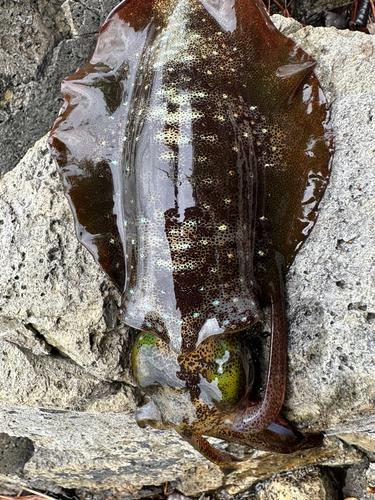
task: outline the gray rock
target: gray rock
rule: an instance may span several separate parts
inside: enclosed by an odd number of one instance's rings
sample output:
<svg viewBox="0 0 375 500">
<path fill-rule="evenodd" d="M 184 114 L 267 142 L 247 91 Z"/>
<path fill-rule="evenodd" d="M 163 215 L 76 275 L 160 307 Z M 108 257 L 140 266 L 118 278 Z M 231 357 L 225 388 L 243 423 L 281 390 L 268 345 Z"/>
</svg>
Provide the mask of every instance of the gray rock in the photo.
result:
<svg viewBox="0 0 375 500">
<path fill-rule="evenodd" d="M 323 448 L 287 456 L 243 450 L 222 444 L 224 448 L 244 455 L 243 467 L 227 476 L 200 456 L 174 433 L 137 428 L 132 414 L 142 398 L 132 379 L 129 357 L 135 333 L 116 322 L 116 312 L 120 297 L 90 256 L 76 241 L 72 219 L 44 138 L 29 151 L 20 164 L 0 181 L 0 367 L 0 439 L 8 453 L 7 468 L 0 465 L 0 482 L 3 491 L 16 492 L 20 483 L 57 492 L 65 488 L 75 489 L 83 499 L 91 492 L 99 500 L 121 489 L 129 482 L 135 491 L 146 485 L 159 485 L 166 481 L 187 495 L 198 495 L 205 491 L 219 489 L 222 499 L 253 487 L 256 482 L 297 467 L 308 468 L 300 484 L 326 484 L 323 475 L 308 480 L 310 466 L 357 466 L 366 481 L 370 481 L 368 462 L 373 460 L 375 427 L 373 346 L 375 333 L 374 274 L 375 195 L 374 124 L 375 92 L 373 88 L 375 61 L 373 38 L 360 33 L 303 27 L 274 15 L 274 21 L 318 60 L 317 72 L 330 103 L 336 138 L 336 152 L 331 181 L 321 208 L 318 223 L 290 270 L 287 286 L 290 325 L 288 390 L 285 407 L 285 417 L 302 431 L 328 431 Z M 72 32 L 83 39 L 88 21 L 79 23 L 73 14 L 80 6 L 68 0 L 63 11 Z M 57 48 L 68 53 L 70 40 L 63 40 Z M 264 491 L 271 491 L 283 482 L 274 479 Z"/>
<path fill-rule="evenodd" d="M 255 500 L 339 500 L 339 495 L 337 489 L 331 478 L 326 471 L 316 468 L 312 468 L 301 471 L 292 472 L 277 476 L 265 482 L 260 482 L 254 489 L 253 497 Z"/>
<path fill-rule="evenodd" d="M 124 382 L 129 380 L 129 360 L 122 361 L 121 357 L 132 337 L 123 326 L 117 324 L 116 315 L 119 297 L 115 289 L 87 253 L 76 240 L 71 214 L 64 198 L 58 176 L 44 138 L 25 157 L 17 168 L 6 175 L 2 184 L 0 207 L 0 237 L 1 245 L 0 266 L 3 270 L 0 286 L 0 343 L 2 347 L 2 369 L 0 373 L 0 398 L 10 404 L 27 404 L 53 408 L 84 410 L 99 398 L 108 402 L 114 398 L 116 408 L 122 399 L 126 408 L 130 404 Z"/>
<path fill-rule="evenodd" d="M 202 467 L 203 459 L 188 445 L 182 442 L 175 433 L 141 429 L 136 425 L 132 414 L 128 411 L 120 413 L 90 413 L 32 408 L 28 407 L 3 405 L 1 414 L 0 435 L 3 429 L 16 433 L 25 432 L 26 426 L 28 437 L 35 449 L 23 465 L 23 475 L 29 485 L 37 489 L 89 489 L 97 493 L 129 482 L 136 489 L 152 484 L 159 485 L 166 481 L 175 481 L 177 472 L 181 475 L 192 467 Z M 10 464 L 6 475 L 0 463 L 0 480 L 6 476 L 7 480 L 19 472 L 20 463 Z"/>
<path fill-rule="evenodd" d="M 6 475 L 15 474 L 19 475 L 23 473 L 24 466 L 34 454 L 34 445 L 30 439 L 22 437 L 11 437 L 4 433 L 0 433 L 0 445 L 1 449 L 0 466 L 0 474 Z"/>
<path fill-rule="evenodd" d="M 327 11 L 341 7 L 345 5 L 345 0 L 294 0 L 290 9 L 294 18 L 295 18 L 304 23 L 308 17 L 316 13 Z"/>
<path fill-rule="evenodd" d="M 116 4 L 117 0 L 80 1 L 76 0 L 25 0 L 21 2 L 14 0 L 9 0 L 0 3 L 0 111 L 0 122 L 2 137 L 0 144 L 0 175 L 14 168 L 30 146 L 50 129 L 61 105 L 60 88 L 61 80 L 87 62 L 95 47 L 96 37 L 99 27 L 107 15 Z"/>
<path fill-rule="evenodd" d="M 345 483 L 343 490 L 344 498 L 355 498 L 358 500 L 373 500 L 373 493 L 369 492 L 368 488 L 375 485 L 374 468 L 374 464 L 361 463 L 352 466 L 348 469 L 346 474 Z"/>
<path fill-rule="evenodd" d="M 331 107 L 336 146 L 335 156 L 330 182 L 321 206 L 318 222 L 307 243 L 299 253 L 289 273 L 287 283 L 290 327 L 289 366 L 294 375 L 290 377 L 286 402 L 287 417 L 290 421 L 303 420 L 314 430 L 332 428 L 345 422 L 355 422 L 374 413 L 375 393 L 374 389 L 375 361 L 372 353 L 375 331 L 375 272 L 375 181 L 375 91 L 371 82 L 375 72 L 374 40 L 371 36 L 333 29 L 307 27 L 290 36 L 318 60 L 317 73 Z M 323 37 L 327 44 L 321 44 Z"/>
</svg>

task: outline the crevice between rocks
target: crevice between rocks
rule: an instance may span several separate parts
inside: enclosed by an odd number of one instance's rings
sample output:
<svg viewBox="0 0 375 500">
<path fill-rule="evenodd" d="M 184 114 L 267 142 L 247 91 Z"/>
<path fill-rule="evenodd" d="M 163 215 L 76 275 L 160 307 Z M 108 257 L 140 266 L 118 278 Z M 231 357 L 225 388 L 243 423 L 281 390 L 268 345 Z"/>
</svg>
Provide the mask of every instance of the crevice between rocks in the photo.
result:
<svg viewBox="0 0 375 500">
<path fill-rule="evenodd" d="M 71 361 L 72 363 L 76 364 L 72 359 L 67 356 L 54 346 L 48 342 L 45 336 L 39 331 L 30 323 L 28 323 L 24 325 L 26 329 L 32 333 L 35 338 L 41 341 L 49 352 L 51 356 L 56 358 L 56 357 Z"/>
</svg>

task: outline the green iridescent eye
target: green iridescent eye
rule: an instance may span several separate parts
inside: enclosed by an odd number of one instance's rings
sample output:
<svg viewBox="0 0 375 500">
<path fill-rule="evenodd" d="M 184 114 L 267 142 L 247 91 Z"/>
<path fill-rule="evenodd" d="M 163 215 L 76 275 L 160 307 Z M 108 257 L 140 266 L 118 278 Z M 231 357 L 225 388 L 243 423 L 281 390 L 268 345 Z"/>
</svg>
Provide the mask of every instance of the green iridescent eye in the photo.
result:
<svg viewBox="0 0 375 500">
<path fill-rule="evenodd" d="M 156 387 L 166 385 L 173 387 L 179 387 L 184 384 L 176 377 L 176 373 L 180 370 L 177 360 L 177 354 L 163 341 L 156 335 L 146 332 L 141 332 L 138 336 L 134 345 L 132 355 L 132 360 L 134 375 L 139 386 L 143 388 L 146 392 L 153 392 Z"/>
<path fill-rule="evenodd" d="M 178 355 L 163 341 L 156 335 L 141 331 L 134 345 L 132 358 L 135 378 L 139 386 L 154 399 L 159 408 L 163 407 L 164 412 L 173 407 L 175 412 L 178 405 L 183 406 L 182 418 L 190 408 L 216 407 L 223 409 L 237 404 L 248 392 L 251 386 L 251 378 L 248 373 L 252 370 L 251 357 L 246 348 L 243 341 L 235 335 L 228 334 L 214 335 L 206 339 L 192 352 L 182 355 Z"/>
<path fill-rule="evenodd" d="M 229 335 L 223 335 L 210 337 L 209 344 L 204 350 L 210 354 L 206 361 L 206 365 L 201 374 L 206 378 L 207 383 L 216 385 L 221 394 L 221 401 L 217 401 L 228 405 L 235 405 L 246 393 L 248 385 L 248 368 L 247 363 L 251 364 L 251 360 L 244 360 L 243 352 L 244 348 L 242 342 L 238 340 L 237 336 Z M 202 345 L 202 349 L 206 347 Z"/>
</svg>

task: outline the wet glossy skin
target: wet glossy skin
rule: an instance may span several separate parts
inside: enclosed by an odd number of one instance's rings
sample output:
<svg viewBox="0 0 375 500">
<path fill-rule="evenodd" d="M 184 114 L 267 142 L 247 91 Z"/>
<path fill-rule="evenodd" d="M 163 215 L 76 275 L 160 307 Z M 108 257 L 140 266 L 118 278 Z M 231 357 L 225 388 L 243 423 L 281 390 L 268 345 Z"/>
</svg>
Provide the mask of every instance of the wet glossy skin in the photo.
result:
<svg viewBox="0 0 375 500">
<path fill-rule="evenodd" d="M 165 428 L 172 427 L 209 459 L 222 466 L 238 459 L 211 446 L 201 435 L 218 437 L 229 441 L 286 453 L 315 444 L 314 440 L 297 437 L 279 415 L 285 394 L 287 326 L 285 317 L 284 274 L 316 221 L 316 210 L 328 180 L 332 143 L 324 96 L 313 72 L 314 60 L 276 30 L 258 0 L 125 0 L 113 11 L 101 30 L 96 50 L 90 62 L 62 84 L 64 105 L 48 140 L 64 182 L 66 195 L 74 213 L 78 237 L 125 296 L 119 315 L 121 321 L 142 331 L 132 352 L 136 381 L 153 400 L 136 414 L 138 424 Z M 271 344 L 267 384 L 261 399 L 251 394 L 253 370 L 243 331 L 262 319 L 265 305 L 271 308 Z"/>
</svg>

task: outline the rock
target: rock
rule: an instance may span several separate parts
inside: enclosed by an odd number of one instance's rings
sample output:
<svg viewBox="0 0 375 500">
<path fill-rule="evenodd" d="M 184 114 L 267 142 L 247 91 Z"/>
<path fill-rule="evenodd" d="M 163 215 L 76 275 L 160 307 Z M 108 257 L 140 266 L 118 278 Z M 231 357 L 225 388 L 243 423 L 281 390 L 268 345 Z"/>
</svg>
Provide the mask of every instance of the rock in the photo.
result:
<svg viewBox="0 0 375 500">
<path fill-rule="evenodd" d="M 343 491 L 345 499 L 353 497 L 359 500 L 373 500 L 373 494 L 366 491 L 370 484 L 374 484 L 374 464 L 362 463 L 351 466 L 347 471 Z"/>
<path fill-rule="evenodd" d="M 282 489 L 303 492 L 334 498 L 324 468 L 357 467 L 361 478 L 371 486 L 369 461 L 373 461 L 375 424 L 374 397 L 375 376 L 373 350 L 375 307 L 373 273 L 375 257 L 374 129 L 375 97 L 373 78 L 375 67 L 374 43 L 369 35 L 321 28 L 301 27 L 294 21 L 274 16 L 274 21 L 318 60 L 317 73 L 331 105 L 332 121 L 336 136 L 336 152 L 330 184 L 321 206 L 318 223 L 293 264 L 287 279 L 288 313 L 290 327 L 288 388 L 284 416 L 303 432 L 327 431 L 324 447 L 286 456 L 248 450 L 225 444 L 220 446 L 243 456 L 241 468 L 226 476 L 215 466 L 209 463 L 174 433 L 137 428 L 132 413 L 143 398 L 133 382 L 129 358 L 135 333 L 117 322 L 116 313 L 120 297 L 90 256 L 76 241 L 71 215 L 44 138 L 33 147 L 15 169 L 5 175 L 0 182 L 0 353 L 0 443 L 7 454 L 0 456 L 0 492 L 17 492 L 20 483 L 36 488 L 58 492 L 71 489 L 84 500 L 90 494 L 101 500 L 131 484 L 134 491 L 168 481 L 185 495 L 197 496 L 206 491 L 218 490 L 218 498 L 223 500 L 252 488 L 259 480 L 266 481 L 256 494 L 269 495 L 257 498 L 281 498 Z M 77 39 L 86 37 L 96 17 L 79 19 L 76 12 L 80 5 L 100 5 L 92 2 L 73 2 L 69 0 L 63 6 L 64 18 Z M 268 328 L 257 336 L 265 343 Z M 66 51 L 69 39 L 57 46 Z"/>
<path fill-rule="evenodd" d="M 373 273 L 375 257 L 375 166 L 373 161 L 375 138 L 375 92 L 369 80 L 375 69 L 374 43 L 372 38 L 363 34 L 337 30 L 333 28 L 315 28 L 307 27 L 291 35 L 306 51 L 312 53 L 319 63 L 316 72 L 331 105 L 332 121 L 335 134 L 336 149 L 330 182 L 321 206 L 318 222 L 306 244 L 299 253 L 289 273 L 287 283 L 290 327 L 289 366 L 294 375 L 290 380 L 286 402 L 286 416 L 291 421 L 303 419 L 313 430 L 334 428 L 346 422 L 355 422 L 356 429 L 360 421 L 374 414 L 375 394 L 374 390 L 375 362 L 372 353 L 374 331 L 375 303 Z M 323 37 L 329 44 L 320 44 Z"/>
<path fill-rule="evenodd" d="M 30 439 L 21 437 L 11 437 L 4 433 L 0 433 L 0 445 L 1 449 L 0 466 L 0 474 L 6 475 L 15 474 L 21 475 L 23 472 L 23 467 L 34 454 L 34 446 Z"/>
<path fill-rule="evenodd" d="M 61 105 L 60 85 L 63 78 L 85 64 L 95 48 L 96 37 L 99 27 L 113 7 L 117 4 L 117 0 L 99 0 L 87 1 L 69 0 L 25 0 L 21 2 L 14 0 L 8 0 L 0 3 L 0 17 L 2 21 L 0 29 L 0 123 L 2 134 L 0 145 L 0 175 L 14 168 L 30 146 L 50 129 Z"/>
<path fill-rule="evenodd" d="M 280 475 L 265 482 L 259 483 L 254 489 L 253 497 L 255 500 L 339 500 L 338 492 L 331 478 L 326 471 L 316 468 L 311 468 L 301 472 L 299 471 Z"/>
<path fill-rule="evenodd" d="M 304 23 L 310 16 L 316 13 L 327 11 L 341 7 L 345 6 L 345 0 L 294 0 L 290 9 L 293 17 Z"/>
<path fill-rule="evenodd" d="M 1 245 L 0 265 L 3 270 L 0 286 L 1 293 L 0 304 L 0 341 L 3 345 L 0 393 L 2 400 L 10 404 L 28 404 L 46 407 L 81 410 L 89 408 L 94 400 L 97 405 L 99 393 L 108 402 L 115 397 L 117 407 L 122 393 L 126 407 L 129 402 L 121 383 L 128 378 L 129 361 L 121 362 L 122 349 L 130 340 L 122 325 L 116 325 L 116 311 L 119 298 L 117 292 L 76 239 L 70 211 L 66 204 L 57 174 L 44 139 L 27 154 L 19 166 L 5 177 L 0 202 L 0 237 Z M 104 359 L 99 353 L 105 349 Z"/>
<path fill-rule="evenodd" d="M 337 426 L 336 428 L 327 430 L 327 434 L 335 434 L 341 439 L 353 446 L 355 446 L 365 451 L 367 455 L 371 460 L 375 460 L 375 419 L 373 415 L 368 418 L 362 418 L 358 421 L 355 430 L 350 423 L 341 426 Z"/>
</svg>

